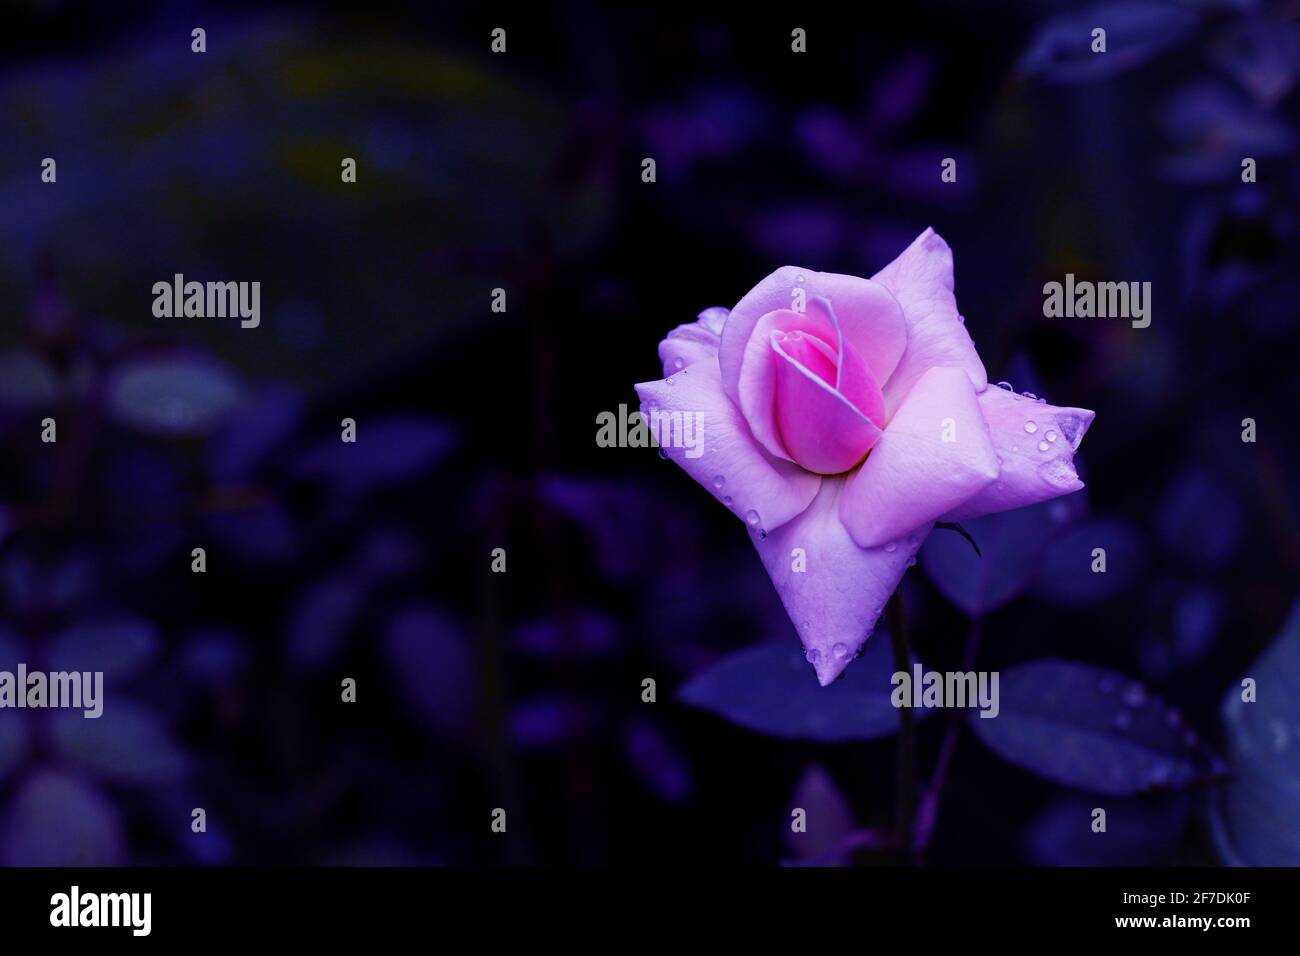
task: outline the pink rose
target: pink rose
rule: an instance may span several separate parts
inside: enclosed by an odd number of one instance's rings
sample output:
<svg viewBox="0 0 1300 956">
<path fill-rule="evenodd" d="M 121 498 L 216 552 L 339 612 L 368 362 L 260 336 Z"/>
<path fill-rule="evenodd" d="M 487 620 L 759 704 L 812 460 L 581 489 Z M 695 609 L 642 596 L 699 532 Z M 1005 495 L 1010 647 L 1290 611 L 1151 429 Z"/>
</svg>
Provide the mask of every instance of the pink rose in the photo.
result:
<svg viewBox="0 0 1300 956">
<path fill-rule="evenodd" d="M 670 332 L 658 348 L 666 379 L 636 385 L 643 415 L 692 414 L 702 426 L 703 448 L 663 447 L 665 453 L 749 525 L 758 552 L 799 634 L 821 684 L 832 682 L 858 653 L 920 545 L 937 521 L 957 521 L 1039 502 L 1083 488 L 1071 460 L 1095 414 L 1089 410 L 1048 405 L 991 385 L 956 307 L 950 248 L 929 228 L 872 280 L 783 266 L 761 282 L 729 312 L 713 308 Z"/>
</svg>

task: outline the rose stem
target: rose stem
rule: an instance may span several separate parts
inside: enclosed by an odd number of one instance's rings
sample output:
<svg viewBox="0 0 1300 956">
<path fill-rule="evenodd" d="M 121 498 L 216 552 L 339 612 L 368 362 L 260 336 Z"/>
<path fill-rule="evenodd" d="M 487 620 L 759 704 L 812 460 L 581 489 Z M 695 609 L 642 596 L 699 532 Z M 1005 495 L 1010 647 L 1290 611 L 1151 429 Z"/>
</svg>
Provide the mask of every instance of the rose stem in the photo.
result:
<svg viewBox="0 0 1300 956">
<path fill-rule="evenodd" d="M 964 721 L 964 711 L 953 709 L 931 780 L 921 803 L 915 834 L 915 850 L 918 861 L 923 862 L 935 828 L 948 773 Z M 977 615 L 971 619 L 963 657 L 962 670 L 967 673 L 974 669 L 982 636 L 983 626 L 982 616 Z"/>
<path fill-rule="evenodd" d="M 903 850 L 905 862 L 912 863 L 913 831 L 917 794 L 915 763 L 915 722 L 911 707 L 898 708 L 900 720 L 898 743 L 896 826 L 898 845 Z M 901 583 L 888 601 L 887 615 L 896 672 L 911 673 L 911 654 L 906 626 Z"/>
</svg>

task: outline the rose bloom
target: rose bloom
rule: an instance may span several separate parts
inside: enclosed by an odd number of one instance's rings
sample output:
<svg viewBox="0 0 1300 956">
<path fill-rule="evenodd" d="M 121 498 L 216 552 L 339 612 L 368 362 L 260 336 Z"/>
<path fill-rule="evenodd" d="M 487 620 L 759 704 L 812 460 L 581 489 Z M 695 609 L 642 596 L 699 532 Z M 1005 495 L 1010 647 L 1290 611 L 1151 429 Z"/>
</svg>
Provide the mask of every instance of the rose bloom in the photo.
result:
<svg viewBox="0 0 1300 956">
<path fill-rule="evenodd" d="M 1083 488 L 1071 460 L 1095 414 L 1085 409 L 1052 406 L 991 385 L 955 302 L 951 250 L 941 237 L 928 228 L 894 261 L 870 279 L 784 266 L 769 275 L 729 310 L 713 308 L 670 332 L 658 347 L 666 378 L 636 385 L 643 415 L 702 415 L 703 453 L 669 445 L 661 450 L 749 526 L 756 548 L 802 640 L 807 657 L 823 686 L 834 680 L 857 654 L 935 521 L 957 521 L 1028 505 Z"/>
</svg>

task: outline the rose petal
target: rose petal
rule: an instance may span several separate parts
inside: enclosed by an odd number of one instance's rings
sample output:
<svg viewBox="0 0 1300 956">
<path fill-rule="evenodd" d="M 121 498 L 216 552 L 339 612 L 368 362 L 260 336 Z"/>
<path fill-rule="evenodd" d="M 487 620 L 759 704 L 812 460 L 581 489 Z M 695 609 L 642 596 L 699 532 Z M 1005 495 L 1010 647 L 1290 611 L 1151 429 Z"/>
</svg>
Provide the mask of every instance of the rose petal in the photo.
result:
<svg viewBox="0 0 1300 956">
<path fill-rule="evenodd" d="M 894 416 L 862 467 L 850 476 L 841 503 L 841 516 L 854 540 L 863 547 L 878 547 L 953 510 L 993 482 L 998 476 L 997 459 L 975 393 L 964 369 L 934 368 L 921 377 Z"/>
<path fill-rule="evenodd" d="M 739 404 L 741 368 L 745 360 L 747 343 L 756 335 L 756 327 L 763 316 L 778 310 L 789 311 L 794 303 L 793 290 L 803 288 L 809 303 L 816 297 L 824 297 L 833 305 L 844 340 L 852 344 L 865 361 L 877 381 L 883 383 L 890 377 L 908 347 L 908 328 L 901 306 L 887 288 L 872 280 L 832 273 L 823 273 L 786 265 L 776 270 L 746 294 L 732 311 L 722 332 L 719 360 L 726 393 Z"/>
<path fill-rule="evenodd" d="M 699 361 L 716 358 L 720 340 L 720 331 L 725 322 L 727 311 L 717 306 L 701 311 L 696 321 L 680 325 L 673 329 L 659 345 L 658 353 L 664 368 L 664 375 L 668 376 Z"/>
<path fill-rule="evenodd" d="M 844 342 L 838 369 L 838 390 L 847 401 L 879 427 L 886 421 L 883 393 L 868 366 L 852 344 Z"/>
<path fill-rule="evenodd" d="M 660 449 L 717 498 L 753 525 L 773 530 L 803 511 L 815 496 L 821 479 L 789 462 L 771 457 L 756 443 L 740 411 L 722 391 L 719 371 L 715 363 L 702 361 L 664 380 L 635 385 L 645 415 L 655 406 L 662 412 L 700 413 L 702 417 L 702 453 L 697 456 L 691 448 L 671 447 Z"/>
<path fill-rule="evenodd" d="M 771 343 L 772 332 L 792 333 L 797 331 L 809 334 L 829 343 L 838 343 L 839 335 L 833 322 L 823 306 L 814 301 L 806 312 L 800 313 L 787 309 L 776 310 L 761 317 L 754 327 L 754 332 L 745 348 L 745 357 L 740 376 L 738 404 L 755 439 L 771 455 L 793 461 L 793 457 L 782 440 L 776 419 L 776 360 Z"/>
<path fill-rule="evenodd" d="M 930 529 L 929 525 L 913 529 L 894 550 L 859 547 L 847 532 L 840 518 L 840 502 L 847 482 L 843 476 L 823 479 L 816 499 L 802 514 L 764 538 L 755 535 L 755 546 L 801 638 L 807 655 L 823 687 L 835 679 L 855 656 L 870 635 L 884 607 Z"/>
<path fill-rule="evenodd" d="M 987 374 L 958 312 L 954 295 L 953 258 L 947 243 L 928 227 L 903 253 L 872 278 L 891 291 L 903 308 L 907 326 L 907 349 L 889 381 L 878 377 L 884 386 L 887 410 L 891 415 L 925 372 L 934 367 L 958 367 L 966 371 L 976 391 L 982 391 L 987 385 Z"/>
<path fill-rule="evenodd" d="M 837 474 L 848 470 L 857 464 L 881 437 L 881 429 L 829 384 L 795 359 L 786 350 L 778 332 L 773 334 L 772 347 L 778 358 L 776 365 L 776 415 L 783 443 L 797 463 L 818 474 Z"/>
<path fill-rule="evenodd" d="M 776 332 L 771 340 L 774 348 L 806 369 L 833 389 L 837 387 L 838 371 L 838 357 L 834 348 L 817 336 L 804 333 L 797 330 L 788 334 Z"/>
<path fill-rule="evenodd" d="M 1094 417 L 1094 412 L 1086 409 L 1062 407 L 1036 402 L 999 387 L 987 389 L 977 397 L 1001 466 L 999 480 L 943 516 L 944 520 L 958 521 L 1028 505 L 1080 490 L 1084 487 L 1073 465 L 1073 457 Z"/>
</svg>

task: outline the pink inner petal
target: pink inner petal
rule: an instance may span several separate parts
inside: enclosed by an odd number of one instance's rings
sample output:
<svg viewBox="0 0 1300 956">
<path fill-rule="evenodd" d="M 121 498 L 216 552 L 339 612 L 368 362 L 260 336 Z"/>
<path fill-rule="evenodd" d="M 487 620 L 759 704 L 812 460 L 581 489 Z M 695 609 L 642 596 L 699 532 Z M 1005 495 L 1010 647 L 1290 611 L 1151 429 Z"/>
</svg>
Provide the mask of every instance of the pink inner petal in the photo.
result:
<svg viewBox="0 0 1300 956">
<path fill-rule="evenodd" d="M 771 344 L 775 360 L 776 418 L 782 442 L 796 463 L 817 474 L 835 474 L 846 471 L 861 461 L 882 434 L 880 428 L 820 377 L 784 350 L 784 343 L 774 333 Z M 825 360 L 818 349 L 812 348 L 821 360 Z"/>
<path fill-rule="evenodd" d="M 853 344 L 845 339 L 838 367 L 839 391 L 855 408 L 877 425 L 883 427 L 885 420 L 885 400 L 881 389 L 867 364 Z"/>
<path fill-rule="evenodd" d="M 754 329 L 753 338 L 745 346 L 745 360 L 740 373 L 738 405 L 754 437 L 765 450 L 774 456 L 791 461 L 795 459 L 782 442 L 776 420 L 776 364 L 773 360 L 772 336 L 774 332 L 791 333 L 799 330 L 823 342 L 836 339 L 834 326 L 824 314 L 818 311 L 800 313 L 787 309 L 778 309 L 761 317 Z"/>
<path fill-rule="evenodd" d="M 773 341 L 780 344 L 780 348 L 789 357 L 802 365 L 832 387 L 836 387 L 838 359 L 834 348 L 819 337 L 796 330 L 787 334 L 779 331 L 773 332 Z"/>
</svg>

